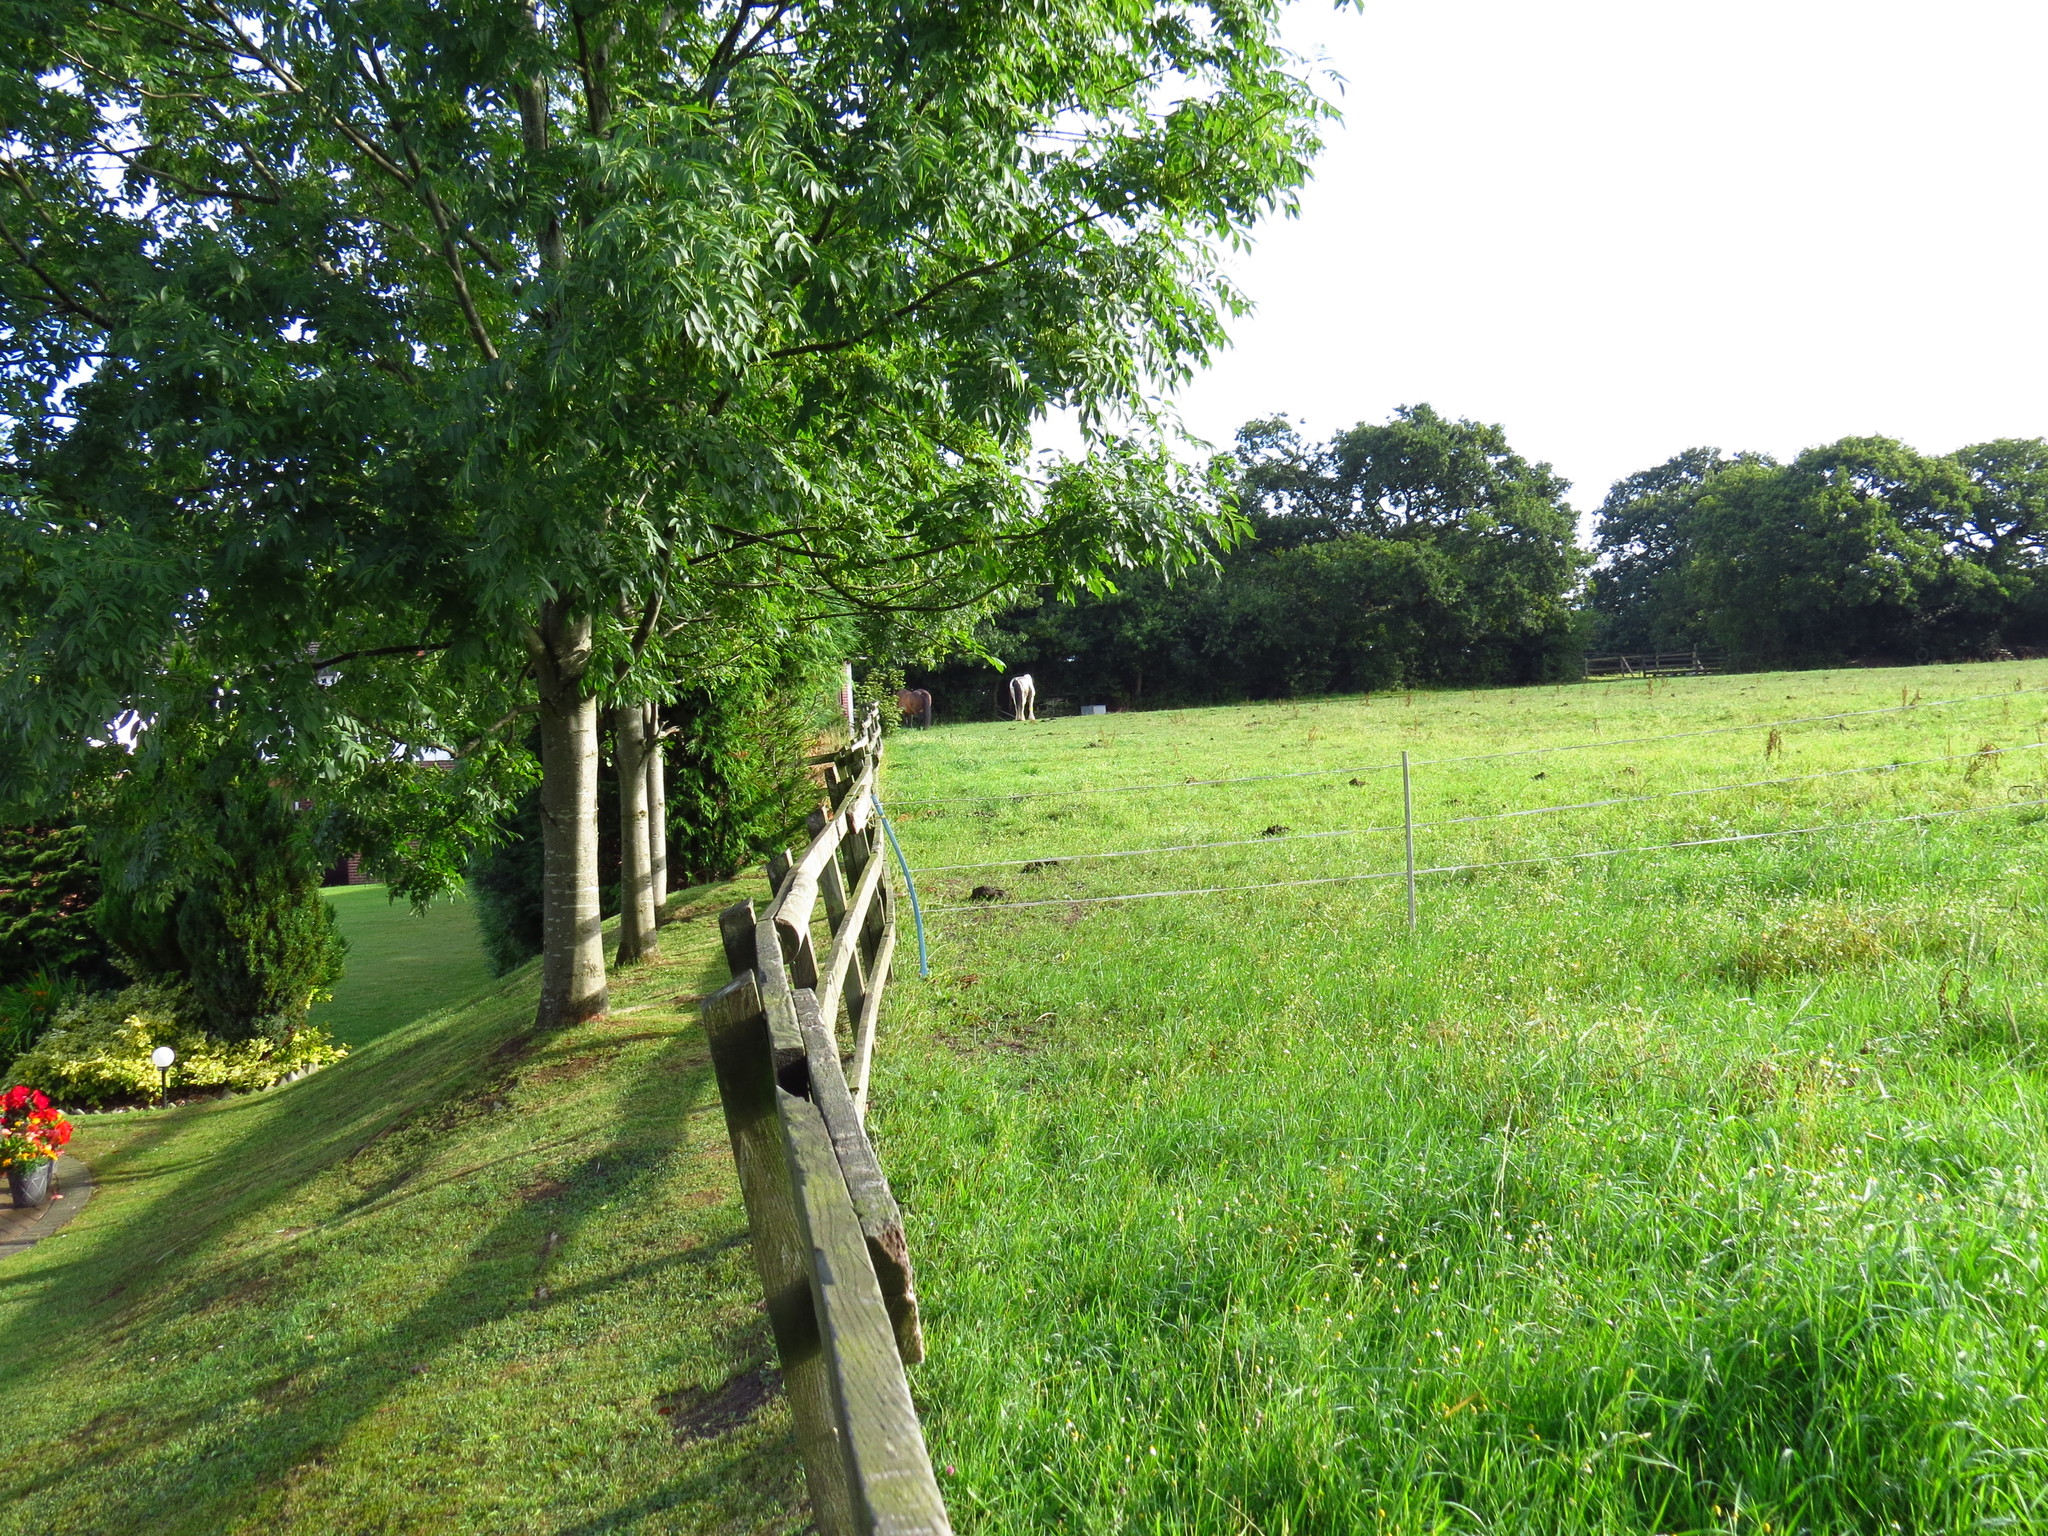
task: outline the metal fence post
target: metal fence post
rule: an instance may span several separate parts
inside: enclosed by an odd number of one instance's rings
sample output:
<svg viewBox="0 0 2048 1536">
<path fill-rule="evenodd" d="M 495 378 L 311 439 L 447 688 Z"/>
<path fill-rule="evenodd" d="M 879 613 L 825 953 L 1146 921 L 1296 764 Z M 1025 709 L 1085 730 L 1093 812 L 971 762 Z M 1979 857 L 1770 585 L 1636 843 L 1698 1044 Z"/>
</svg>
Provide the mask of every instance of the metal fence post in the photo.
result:
<svg viewBox="0 0 2048 1536">
<path fill-rule="evenodd" d="M 1414 826 L 1411 777 L 1408 751 L 1402 750 L 1402 779 L 1404 803 L 1404 829 L 1407 909 L 1408 925 L 1411 932 L 1417 928 L 1417 911 L 1415 879 Z"/>
</svg>

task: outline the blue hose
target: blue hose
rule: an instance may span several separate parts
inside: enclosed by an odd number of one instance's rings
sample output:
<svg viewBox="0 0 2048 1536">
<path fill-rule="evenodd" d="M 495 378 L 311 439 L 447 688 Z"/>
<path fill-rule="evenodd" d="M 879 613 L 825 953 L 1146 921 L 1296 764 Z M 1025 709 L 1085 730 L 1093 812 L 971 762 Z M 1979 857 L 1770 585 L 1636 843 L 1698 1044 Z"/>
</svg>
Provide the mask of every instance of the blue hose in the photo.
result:
<svg viewBox="0 0 2048 1536">
<path fill-rule="evenodd" d="M 896 856 L 905 880 L 912 908 L 918 946 L 920 978 L 928 978 L 929 972 L 926 941 L 915 883 L 900 845 L 877 795 L 871 792 L 871 799 L 886 836 Z"/>
</svg>

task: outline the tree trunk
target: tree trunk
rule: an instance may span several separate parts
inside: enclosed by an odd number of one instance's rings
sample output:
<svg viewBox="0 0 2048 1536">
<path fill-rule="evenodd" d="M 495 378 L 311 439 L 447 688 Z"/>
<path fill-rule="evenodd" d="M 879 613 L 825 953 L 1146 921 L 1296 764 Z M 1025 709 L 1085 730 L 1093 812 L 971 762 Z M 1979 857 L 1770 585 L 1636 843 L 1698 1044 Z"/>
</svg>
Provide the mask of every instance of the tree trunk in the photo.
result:
<svg viewBox="0 0 2048 1536">
<path fill-rule="evenodd" d="M 667 847 L 667 824 L 664 751 L 662 743 L 659 706 L 651 703 L 648 707 L 649 729 L 647 739 L 647 807 L 651 860 L 651 880 L 654 904 L 658 913 L 668 898 Z"/>
<path fill-rule="evenodd" d="M 653 956 L 658 948 L 653 890 L 648 801 L 647 710 L 640 702 L 626 702 L 615 710 L 614 738 L 619 800 L 622 889 L 617 963 L 624 966 Z"/>
<path fill-rule="evenodd" d="M 537 1026 L 546 1028 L 572 1024 L 604 1013 L 607 1001 L 599 893 L 597 841 L 598 740 L 596 703 L 584 686 L 592 639 L 591 621 L 552 601 L 544 606 L 532 648 L 538 681 L 542 773 L 541 808 L 543 839 L 543 960 Z"/>
</svg>

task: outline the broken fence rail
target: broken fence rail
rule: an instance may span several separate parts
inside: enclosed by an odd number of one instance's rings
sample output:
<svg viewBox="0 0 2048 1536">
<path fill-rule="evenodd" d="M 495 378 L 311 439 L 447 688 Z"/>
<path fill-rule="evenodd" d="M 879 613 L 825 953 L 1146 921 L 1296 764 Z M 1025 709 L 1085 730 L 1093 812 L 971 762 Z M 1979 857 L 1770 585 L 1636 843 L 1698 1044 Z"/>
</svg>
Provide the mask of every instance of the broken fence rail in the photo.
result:
<svg viewBox="0 0 2048 1536">
<path fill-rule="evenodd" d="M 809 843 L 797 857 L 779 853 L 768 866 L 772 894 L 764 912 L 743 901 L 720 914 L 731 981 L 701 1008 L 819 1536 L 951 1533 L 904 1372 L 923 1357 L 922 1333 L 901 1215 L 863 1127 L 877 1016 L 896 947 L 896 924 L 874 794 L 881 753 L 879 713 L 871 711 L 847 749 L 822 765 L 830 804 L 811 816 Z M 851 1032 L 851 1083 L 840 1051 L 837 1023 L 843 1007 Z M 821 962 L 812 925 L 821 899 L 830 938 Z"/>
</svg>

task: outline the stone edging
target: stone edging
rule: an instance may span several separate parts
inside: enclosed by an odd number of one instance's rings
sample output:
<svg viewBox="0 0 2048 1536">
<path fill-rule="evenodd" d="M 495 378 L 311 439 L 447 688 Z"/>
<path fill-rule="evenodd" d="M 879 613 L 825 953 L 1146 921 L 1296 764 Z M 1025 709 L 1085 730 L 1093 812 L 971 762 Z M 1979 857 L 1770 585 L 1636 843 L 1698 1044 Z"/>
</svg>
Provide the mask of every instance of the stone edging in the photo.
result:
<svg viewBox="0 0 2048 1536">
<path fill-rule="evenodd" d="M 55 1172 L 55 1182 L 58 1196 L 40 1210 L 16 1208 L 0 1193 L 0 1260 L 25 1250 L 41 1239 L 62 1228 L 92 1197 L 94 1186 L 87 1165 L 67 1153 L 59 1158 Z"/>
</svg>

